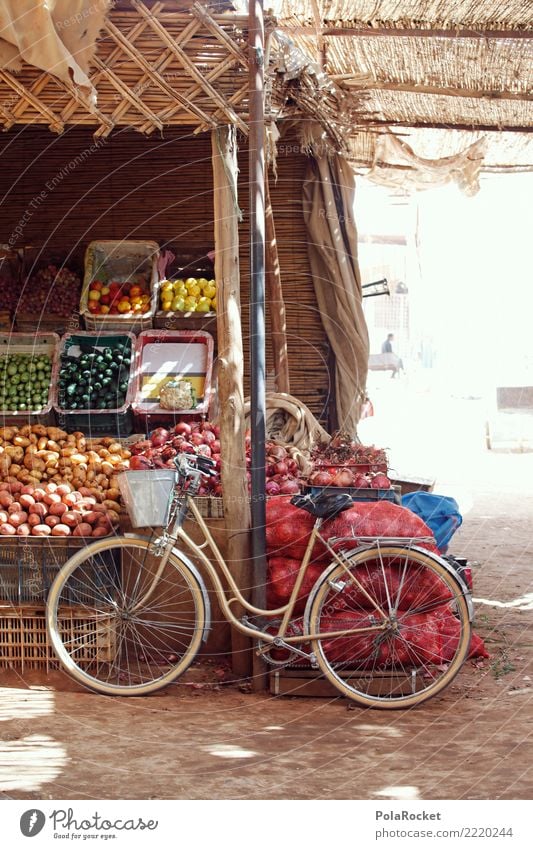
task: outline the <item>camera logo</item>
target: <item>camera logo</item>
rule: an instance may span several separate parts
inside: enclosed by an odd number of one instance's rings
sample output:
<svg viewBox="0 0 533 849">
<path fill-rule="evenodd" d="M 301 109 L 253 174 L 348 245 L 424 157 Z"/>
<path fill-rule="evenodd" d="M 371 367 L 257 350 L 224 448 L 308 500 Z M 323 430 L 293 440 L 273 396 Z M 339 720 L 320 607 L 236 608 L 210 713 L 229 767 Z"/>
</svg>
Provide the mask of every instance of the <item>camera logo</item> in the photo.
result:
<svg viewBox="0 0 533 849">
<path fill-rule="evenodd" d="M 27 837 L 33 837 L 40 833 L 44 826 L 46 821 L 45 813 L 37 809 L 30 809 L 23 813 L 20 819 L 20 829 L 23 835 Z"/>
</svg>

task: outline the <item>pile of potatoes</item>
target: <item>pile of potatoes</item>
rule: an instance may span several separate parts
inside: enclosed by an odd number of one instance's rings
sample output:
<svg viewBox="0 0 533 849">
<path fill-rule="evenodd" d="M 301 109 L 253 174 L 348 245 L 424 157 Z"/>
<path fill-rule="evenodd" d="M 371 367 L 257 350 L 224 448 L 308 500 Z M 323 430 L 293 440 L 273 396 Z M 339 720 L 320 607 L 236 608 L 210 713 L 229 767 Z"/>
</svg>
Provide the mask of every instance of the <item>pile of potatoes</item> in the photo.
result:
<svg viewBox="0 0 533 849">
<path fill-rule="evenodd" d="M 0 427 L 0 482 L 38 488 L 47 483 L 59 485 L 67 484 L 83 497 L 94 498 L 96 503 L 100 503 L 112 510 L 120 511 L 120 494 L 116 475 L 129 467 L 130 452 L 113 439 L 105 437 L 98 440 L 88 440 L 81 431 L 68 434 L 59 428 L 37 424 L 20 427 Z"/>
<path fill-rule="evenodd" d="M 19 481 L 10 483 L 0 483 L 0 536 L 16 536 L 97 537 L 104 536 L 112 532 L 119 523 L 119 505 L 112 501 L 98 502 L 94 496 L 84 495 L 67 483 L 59 484 L 50 482 L 37 486 L 30 484 L 24 485 Z"/>
</svg>

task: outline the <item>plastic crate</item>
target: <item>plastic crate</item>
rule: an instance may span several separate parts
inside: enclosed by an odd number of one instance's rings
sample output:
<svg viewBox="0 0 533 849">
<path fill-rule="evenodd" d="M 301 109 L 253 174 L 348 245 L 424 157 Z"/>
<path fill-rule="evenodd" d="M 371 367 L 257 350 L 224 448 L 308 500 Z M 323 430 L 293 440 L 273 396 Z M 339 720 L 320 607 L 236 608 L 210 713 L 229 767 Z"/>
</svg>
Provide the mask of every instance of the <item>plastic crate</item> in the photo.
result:
<svg viewBox="0 0 533 849">
<path fill-rule="evenodd" d="M 47 670 L 60 665 L 48 640 L 46 626 L 46 613 L 43 605 L 0 605 L 0 668 L 15 668 L 21 671 L 34 669 Z M 59 628 L 65 643 L 76 646 L 76 660 L 80 665 L 93 663 L 96 659 L 100 662 L 112 661 L 116 657 L 117 646 L 116 633 L 110 619 L 96 617 L 84 607 L 64 607 L 59 610 L 58 618 Z"/>
<path fill-rule="evenodd" d="M 400 487 L 392 486 L 388 489 L 361 488 L 345 487 L 323 487 L 307 485 L 302 485 L 301 489 L 304 494 L 318 495 L 325 492 L 329 494 L 350 493 L 353 502 L 364 502 L 384 500 L 392 502 L 401 505 L 401 491 Z"/>
<path fill-rule="evenodd" d="M 0 421 L 3 426 L 17 426 L 21 427 L 27 424 L 41 423 L 47 425 L 55 424 L 55 413 L 53 408 L 54 386 L 54 375 L 57 368 L 57 362 L 59 347 L 59 336 L 55 333 L 16 333 L 0 334 L 0 355 L 11 354 L 30 354 L 35 355 L 46 354 L 51 358 L 52 372 L 52 377 L 48 391 L 48 400 L 44 407 L 39 410 L 24 411 L 0 410 Z"/>
<path fill-rule="evenodd" d="M 157 296 L 156 285 L 158 280 L 157 261 L 160 249 L 156 242 L 146 241 L 122 240 L 124 241 L 92 241 L 87 248 L 85 258 L 85 272 L 80 304 L 80 311 L 87 330 L 115 330 L 139 333 L 153 327 L 153 322 L 157 307 Z M 88 299 L 89 285 L 93 280 L 98 279 L 108 282 L 115 280 L 119 282 L 129 281 L 134 274 L 143 274 L 148 281 L 151 295 L 150 310 L 145 314 L 136 316 L 120 315 L 94 315 L 88 311 Z"/>
<path fill-rule="evenodd" d="M 83 538 L 0 537 L 0 602 L 15 604 L 39 602 L 45 601 L 49 589 L 59 570 L 69 558 L 86 545 L 88 540 Z M 116 584 L 116 572 L 108 573 L 108 569 L 114 569 L 114 551 L 100 553 L 94 569 L 94 588 Z M 95 600 L 85 584 L 77 589 L 74 586 L 71 598 L 65 600 L 72 604 L 88 604 Z"/>
<path fill-rule="evenodd" d="M 132 405 L 136 425 L 146 432 L 157 422 L 174 423 L 184 416 L 206 416 L 209 406 L 213 361 L 214 341 L 211 335 L 202 331 L 173 331 L 155 330 L 141 333 L 137 338 L 133 398 Z M 168 410 L 160 406 L 158 392 L 161 386 L 165 381 L 177 376 L 191 379 L 197 391 L 198 402 L 196 407 L 188 410 Z"/>
<path fill-rule="evenodd" d="M 22 253 L 20 290 L 31 284 L 31 279 L 42 269 L 52 264 L 58 269 L 67 268 L 78 276 L 79 280 L 73 300 L 76 305 L 75 309 L 69 309 L 67 315 L 52 314 L 45 306 L 39 314 L 24 311 L 23 305 L 17 307 L 13 317 L 16 323 L 17 330 L 22 332 L 54 332 L 59 335 L 80 328 L 80 320 L 77 310 L 82 286 L 83 266 L 80 253 L 70 254 L 66 258 L 64 252 L 48 246 L 24 246 Z"/>
<path fill-rule="evenodd" d="M 120 333 L 111 330 L 94 333 L 83 331 L 65 335 L 60 342 L 53 381 L 53 403 L 59 425 L 68 432 L 81 431 L 89 435 L 104 435 L 122 437 L 129 436 L 133 429 L 133 416 L 131 405 L 133 398 L 133 385 L 132 376 L 135 365 L 135 336 L 126 330 Z M 108 410 L 91 409 L 87 410 L 70 410 L 60 406 L 58 398 L 58 385 L 61 355 L 66 351 L 71 356 L 80 357 L 79 344 L 93 345 L 102 349 L 106 347 L 115 348 L 122 347 L 127 338 L 131 344 L 131 361 L 125 402 L 120 408 Z"/>
</svg>

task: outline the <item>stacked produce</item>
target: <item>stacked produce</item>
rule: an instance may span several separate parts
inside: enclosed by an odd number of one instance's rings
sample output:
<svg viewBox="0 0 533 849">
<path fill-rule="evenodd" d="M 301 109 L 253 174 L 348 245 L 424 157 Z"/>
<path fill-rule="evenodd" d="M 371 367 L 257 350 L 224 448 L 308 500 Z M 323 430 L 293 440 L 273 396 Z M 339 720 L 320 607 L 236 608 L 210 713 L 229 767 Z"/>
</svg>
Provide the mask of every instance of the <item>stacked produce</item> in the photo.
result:
<svg viewBox="0 0 533 849">
<path fill-rule="evenodd" d="M 328 486 L 345 487 L 387 489 L 391 486 L 390 480 L 387 475 L 387 457 L 385 451 L 374 446 L 365 446 L 356 442 L 348 435 L 339 432 L 333 436 L 329 443 L 318 443 L 311 452 L 311 458 L 313 469 L 308 478 L 309 482 L 312 486 Z"/>
<path fill-rule="evenodd" d="M 138 275 L 127 281 L 122 282 L 116 281 L 111 281 L 107 283 L 101 280 L 93 280 L 89 285 L 87 296 L 87 309 L 94 315 L 121 315 L 128 317 L 147 314 L 151 308 L 151 300 L 148 282 L 143 275 Z"/>
<path fill-rule="evenodd" d="M 113 348 L 82 344 L 80 357 L 72 355 L 71 349 L 66 350 L 61 354 L 58 384 L 58 397 L 59 407 L 64 410 L 102 410 L 119 409 L 125 404 L 131 364 L 131 344 L 128 337 L 124 337 L 124 344 Z"/>
<path fill-rule="evenodd" d="M 368 628 L 372 623 L 373 608 L 364 590 L 384 606 L 388 603 L 387 592 L 393 590 L 394 597 L 409 604 L 405 609 L 417 611 L 405 618 L 411 633 L 404 635 L 414 644 L 419 643 L 420 657 L 435 663 L 447 662 L 453 654 L 458 636 L 458 621 L 442 596 L 442 589 L 438 581 L 433 581 L 431 574 L 415 566 L 404 575 L 402 565 L 377 560 L 362 566 L 358 573 L 359 586 L 354 583 L 337 597 L 334 608 L 322 622 L 323 629 L 332 631 L 347 628 Z M 288 603 L 315 520 L 309 513 L 292 505 L 287 497 L 267 500 L 267 523 L 266 536 L 268 561 L 267 584 L 267 602 L 272 610 Z M 431 531 L 420 518 L 407 509 L 386 501 L 358 503 L 322 525 L 320 533 L 326 540 L 337 538 L 337 543 L 332 546 L 336 550 L 357 547 L 358 537 L 431 538 Z M 326 649 L 331 660 L 337 652 L 339 660 L 365 656 L 365 649 L 372 664 L 376 665 L 376 651 L 379 655 L 378 665 L 385 667 L 392 665 L 391 657 L 375 635 L 370 633 L 337 639 Z M 323 543 L 317 542 L 295 608 L 296 615 L 302 615 L 308 596 L 315 582 L 333 560 Z M 488 656 L 482 641 L 475 634 L 472 639 L 470 656 Z M 420 541 L 419 545 L 434 553 L 439 553 L 435 543 Z M 291 625 L 290 633 L 297 633 L 303 622 L 298 619 Z M 276 658 L 283 661 L 283 656 L 279 653 Z"/>
<path fill-rule="evenodd" d="M 119 505 L 112 502 L 99 503 L 95 497 L 84 492 L 76 490 L 68 483 L 58 484 L 51 482 L 37 486 L 16 481 L 0 483 L 0 536 L 24 536 L 97 537 L 104 536 L 112 532 L 119 522 Z"/>
<path fill-rule="evenodd" d="M 18 308 L 21 312 L 33 314 L 38 317 L 49 314 L 66 317 L 78 312 L 81 286 L 81 281 L 77 274 L 66 267 L 58 268 L 54 265 L 49 265 L 40 270 L 27 281 L 21 293 Z"/>
<path fill-rule="evenodd" d="M 87 440 L 81 431 L 69 434 L 57 427 L 47 427 L 38 424 L 21 427 L 0 427 L 0 482 L 14 485 L 18 492 L 18 485 L 38 487 L 45 483 L 68 484 L 84 497 L 95 498 L 97 502 L 112 510 L 119 511 L 120 492 L 116 475 L 128 467 L 130 451 L 124 448 L 112 438 L 103 438 L 99 440 Z"/>
<path fill-rule="evenodd" d="M 160 309 L 165 312 L 175 311 L 182 312 L 194 312 L 207 313 L 216 311 L 216 284 L 214 279 L 188 277 L 187 279 L 166 280 L 161 283 L 160 294 Z"/>
<path fill-rule="evenodd" d="M 45 354 L 36 355 L 21 353 L 0 356 L 0 410 L 19 411 L 40 411 L 48 402 L 52 365 L 50 357 Z"/>
<path fill-rule="evenodd" d="M 212 458 L 215 462 L 215 476 L 204 476 L 199 495 L 221 496 L 222 492 L 220 477 L 221 464 L 220 445 L 220 430 L 218 426 L 207 422 L 194 423 L 180 422 L 169 430 L 162 427 L 156 428 L 147 440 L 141 440 L 130 447 L 132 455 L 130 462 L 130 469 L 174 468 L 174 459 L 179 452 L 198 454 Z M 299 464 L 287 448 L 272 442 L 266 442 L 267 459 L 266 468 L 266 495 L 293 494 L 299 492 Z M 246 461 L 248 482 L 251 476 L 248 470 L 251 464 L 251 439 L 248 433 L 245 438 Z"/>
</svg>

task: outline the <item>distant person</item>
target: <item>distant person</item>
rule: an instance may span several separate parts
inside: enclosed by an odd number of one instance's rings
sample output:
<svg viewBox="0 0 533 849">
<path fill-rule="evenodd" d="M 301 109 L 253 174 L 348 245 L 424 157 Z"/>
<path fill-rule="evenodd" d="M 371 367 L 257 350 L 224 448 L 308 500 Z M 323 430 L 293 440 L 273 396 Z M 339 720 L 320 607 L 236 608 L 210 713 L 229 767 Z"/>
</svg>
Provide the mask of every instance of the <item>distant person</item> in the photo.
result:
<svg viewBox="0 0 533 849">
<path fill-rule="evenodd" d="M 393 370 L 390 378 L 395 378 L 400 372 L 404 370 L 402 359 L 395 355 L 392 346 L 392 342 L 394 338 L 394 333 L 388 333 L 386 340 L 382 344 L 381 349 L 381 353 L 388 354 L 393 354 L 395 357 L 395 361 L 393 365 Z"/>
</svg>

